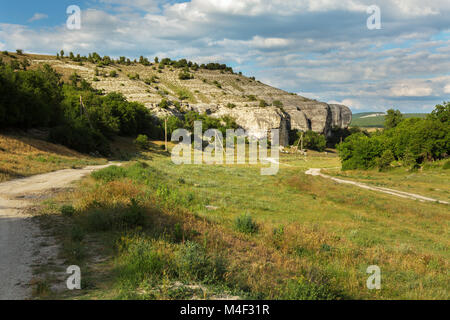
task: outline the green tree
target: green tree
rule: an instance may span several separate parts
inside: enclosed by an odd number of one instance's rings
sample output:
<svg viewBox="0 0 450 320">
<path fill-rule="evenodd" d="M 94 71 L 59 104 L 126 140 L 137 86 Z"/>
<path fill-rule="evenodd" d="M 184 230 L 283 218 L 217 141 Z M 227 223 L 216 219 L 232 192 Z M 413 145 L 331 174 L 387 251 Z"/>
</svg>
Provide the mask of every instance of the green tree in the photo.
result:
<svg viewBox="0 0 450 320">
<path fill-rule="evenodd" d="M 387 111 L 387 115 L 385 117 L 385 127 L 386 129 L 390 129 L 395 127 L 402 121 L 403 117 L 402 113 L 398 110 L 390 109 Z"/>
<path fill-rule="evenodd" d="M 391 164 L 395 159 L 393 154 L 391 150 L 389 148 L 382 153 L 381 157 L 377 158 L 377 165 L 380 171 L 385 171 L 389 169 Z"/>
</svg>

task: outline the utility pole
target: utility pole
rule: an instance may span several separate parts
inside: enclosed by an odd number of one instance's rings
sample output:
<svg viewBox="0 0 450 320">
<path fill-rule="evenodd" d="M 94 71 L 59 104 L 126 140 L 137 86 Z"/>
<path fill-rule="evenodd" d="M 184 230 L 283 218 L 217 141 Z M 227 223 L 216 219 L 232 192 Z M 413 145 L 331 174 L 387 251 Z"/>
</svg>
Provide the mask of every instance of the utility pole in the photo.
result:
<svg viewBox="0 0 450 320">
<path fill-rule="evenodd" d="M 82 100 L 82 96 L 80 94 L 80 106 L 81 104 L 80 111 L 82 117 L 83 113 L 83 111 L 86 116 L 88 120 L 89 124 L 92 130 L 93 128 L 92 124 L 90 120 L 89 114 L 86 109 Z"/>
<path fill-rule="evenodd" d="M 304 151 L 304 147 L 303 149 L 304 143 L 304 134 L 302 130 L 301 135 L 301 150 L 302 154 Z"/>
<path fill-rule="evenodd" d="M 165 119 L 165 150 L 167 153 L 168 149 L 168 145 L 167 132 L 167 116 Z"/>
</svg>

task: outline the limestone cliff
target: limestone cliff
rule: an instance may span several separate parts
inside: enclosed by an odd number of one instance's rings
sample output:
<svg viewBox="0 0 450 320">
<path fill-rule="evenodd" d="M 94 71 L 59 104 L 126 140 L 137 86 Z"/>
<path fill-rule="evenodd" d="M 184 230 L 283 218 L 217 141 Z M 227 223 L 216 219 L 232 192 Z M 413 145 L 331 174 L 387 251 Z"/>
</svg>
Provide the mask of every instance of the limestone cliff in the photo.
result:
<svg viewBox="0 0 450 320">
<path fill-rule="evenodd" d="M 349 108 L 343 105 L 329 104 L 310 99 L 269 86 L 250 78 L 226 71 L 214 71 L 203 69 L 189 70 L 194 79 L 184 80 L 179 79 L 180 69 L 169 66 L 161 68 L 157 63 L 147 67 L 135 62 L 128 66 L 122 65 L 112 65 L 105 67 L 98 67 L 92 63 L 86 62 L 81 65 L 68 60 L 58 60 L 51 56 L 34 56 L 30 55 L 33 65 L 48 63 L 67 78 L 75 72 L 90 83 L 94 87 L 107 93 L 115 91 L 123 93 L 128 100 L 140 102 L 153 111 L 155 116 L 162 117 L 169 115 L 181 116 L 184 111 L 193 110 L 201 113 L 205 112 L 214 117 L 220 117 L 226 115 L 233 117 L 239 125 L 251 135 L 258 136 L 260 132 L 275 128 L 280 129 L 281 144 L 286 144 L 289 130 L 310 130 L 329 135 L 333 127 L 345 128 L 350 124 L 352 116 Z M 163 109 L 158 106 L 162 99 L 170 100 L 169 106 Z M 179 106 L 175 107 L 177 101 Z"/>
</svg>

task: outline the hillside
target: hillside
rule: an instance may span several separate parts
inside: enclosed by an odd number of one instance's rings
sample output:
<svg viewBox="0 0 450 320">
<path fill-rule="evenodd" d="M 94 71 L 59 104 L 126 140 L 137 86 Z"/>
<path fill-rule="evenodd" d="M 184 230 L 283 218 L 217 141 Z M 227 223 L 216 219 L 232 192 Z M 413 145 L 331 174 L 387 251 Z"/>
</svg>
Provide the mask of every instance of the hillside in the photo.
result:
<svg viewBox="0 0 450 320">
<path fill-rule="evenodd" d="M 147 61 L 143 63 L 134 62 L 122 63 L 116 61 L 104 63 L 105 57 L 95 63 L 88 61 L 74 61 L 68 58 L 59 58 L 52 56 L 21 54 L 0 54 L 5 61 L 28 59 L 32 69 L 47 63 L 67 80 L 75 73 L 90 83 L 95 88 L 106 92 L 121 92 L 128 100 L 142 103 L 160 118 L 170 115 L 179 115 L 184 112 L 192 110 L 202 113 L 206 112 L 214 117 L 230 116 L 251 135 L 257 136 L 270 129 L 278 127 L 281 131 L 281 144 L 287 144 L 289 130 L 313 130 L 330 136 L 332 127 L 346 128 L 351 122 L 351 111 L 347 107 L 339 105 L 331 105 L 302 97 L 264 84 L 254 79 L 235 73 L 230 68 L 213 70 L 189 66 L 181 68 L 168 58 L 153 64 Z"/>
<path fill-rule="evenodd" d="M 90 156 L 84 155 L 60 145 L 56 145 L 43 140 L 37 135 L 34 139 L 29 133 L 28 136 L 18 134 L 0 134 L 0 182 L 9 180 L 67 168 L 80 168 L 89 165 L 106 163 L 106 159 L 96 158 Z"/>
<path fill-rule="evenodd" d="M 350 126 L 354 127 L 371 128 L 383 128 L 384 126 L 385 118 L 384 113 L 376 112 L 366 112 L 362 113 L 357 113 L 353 114 L 352 120 Z M 404 113 L 403 116 L 405 118 L 425 118 L 427 114 L 423 113 Z"/>
</svg>

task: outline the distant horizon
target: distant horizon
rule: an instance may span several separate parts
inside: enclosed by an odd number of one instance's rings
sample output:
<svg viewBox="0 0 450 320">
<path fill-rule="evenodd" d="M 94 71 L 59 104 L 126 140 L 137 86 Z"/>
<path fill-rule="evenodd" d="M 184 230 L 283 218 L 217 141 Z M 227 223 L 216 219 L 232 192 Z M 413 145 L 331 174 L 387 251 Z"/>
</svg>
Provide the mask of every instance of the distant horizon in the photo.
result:
<svg viewBox="0 0 450 320">
<path fill-rule="evenodd" d="M 319 101 L 347 105 L 354 113 L 378 111 L 394 108 L 406 113 L 427 113 L 433 110 L 434 106 L 450 99 L 450 1 L 439 0 L 398 2 L 393 0 L 378 1 L 380 28 L 369 28 L 373 3 L 368 0 L 351 0 L 318 2 L 311 0 L 287 0 L 282 2 L 265 0 L 230 0 L 226 1 L 204 0 L 128 0 L 88 0 L 73 2 L 69 0 L 53 1 L 45 0 L 38 2 L 20 0 L 12 3 L 0 3 L 0 51 L 21 49 L 38 54 L 53 54 L 62 49 L 85 55 L 93 51 L 113 57 L 124 56 L 137 58 L 141 55 L 152 59 L 156 56 L 177 59 L 185 58 L 199 63 L 212 62 L 224 63 L 249 76 L 254 76 L 263 83 Z M 73 3 L 80 7 L 80 29 L 69 30 L 66 23 L 69 16 L 66 11 Z"/>
</svg>

